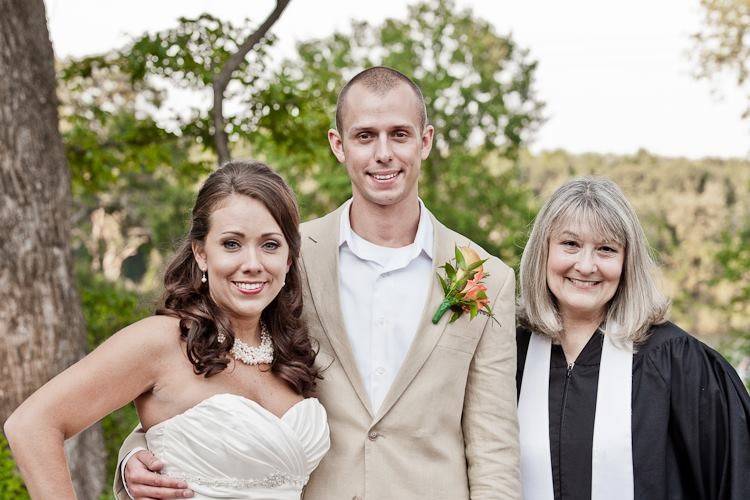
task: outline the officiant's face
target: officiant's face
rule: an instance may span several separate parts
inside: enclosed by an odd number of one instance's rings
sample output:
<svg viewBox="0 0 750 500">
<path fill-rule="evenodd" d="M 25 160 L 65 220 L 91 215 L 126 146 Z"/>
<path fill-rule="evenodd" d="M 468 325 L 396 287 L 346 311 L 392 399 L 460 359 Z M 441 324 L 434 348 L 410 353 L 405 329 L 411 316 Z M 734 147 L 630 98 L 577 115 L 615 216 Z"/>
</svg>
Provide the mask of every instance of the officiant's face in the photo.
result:
<svg viewBox="0 0 750 500">
<path fill-rule="evenodd" d="M 252 325 L 260 318 L 260 314 L 277 295 L 283 285 L 286 274 L 289 269 L 289 247 L 280 227 L 269 211 L 261 202 L 244 195 L 231 195 L 211 213 L 209 230 L 202 248 L 195 248 L 196 259 L 201 269 L 207 269 L 209 293 L 213 300 L 230 315 L 237 328 L 247 321 Z"/>
<path fill-rule="evenodd" d="M 583 223 L 560 228 L 551 235 L 549 243 L 549 251 L 547 263 L 547 285 L 556 299 L 559 310 L 563 318 L 602 318 L 606 311 L 607 305 L 616 292 L 622 271 L 624 258 L 624 249 L 619 243 L 600 238 Z"/>
<path fill-rule="evenodd" d="M 342 116 L 341 131 L 329 131 L 329 140 L 333 151 L 339 161 L 345 164 L 350 178 L 354 197 L 366 202 L 382 206 L 393 205 L 405 200 L 416 200 L 418 193 L 417 188 L 422 160 L 426 159 L 431 149 L 434 128 L 428 125 L 423 127 L 420 117 L 420 102 L 414 91 L 406 84 L 399 84 L 384 93 L 375 92 L 360 84 L 354 84 L 348 91 Z"/>
</svg>

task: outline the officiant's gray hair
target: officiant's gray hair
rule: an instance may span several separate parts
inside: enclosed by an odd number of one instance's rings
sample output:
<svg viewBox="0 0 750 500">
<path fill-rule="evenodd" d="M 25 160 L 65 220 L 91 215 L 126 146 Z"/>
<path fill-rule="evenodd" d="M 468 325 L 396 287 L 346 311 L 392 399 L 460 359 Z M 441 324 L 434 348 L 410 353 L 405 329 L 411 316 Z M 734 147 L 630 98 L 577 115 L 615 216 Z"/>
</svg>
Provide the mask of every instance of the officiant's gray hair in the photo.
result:
<svg viewBox="0 0 750 500">
<path fill-rule="evenodd" d="M 422 92 L 418 85 L 405 75 L 397 70 L 384 66 L 374 66 L 366 69 L 360 72 L 347 82 L 338 95 L 335 115 L 336 129 L 342 134 L 344 133 L 343 126 L 343 117 L 346 106 L 346 97 L 351 87 L 356 84 L 362 84 L 370 91 L 380 95 L 385 94 L 400 84 L 405 84 L 411 88 L 417 99 L 417 103 L 420 125 L 423 131 L 427 123 L 427 114 L 425 102 Z"/>
<path fill-rule="evenodd" d="M 520 263 L 520 292 L 518 312 L 519 322 L 531 330 L 558 339 L 563 332 L 563 326 L 555 298 L 547 284 L 547 264 L 551 236 L 573 225 L 582 225 L 591 229 L 597 237 L 620 244 L 624 249 L 623 267 L 618 287 L 608 306 L 602 330 L 614 339 L 630 339 L 635 345 L 645 340 L 652 325 L 664 322 L 670 304 L 657 287 L 655 275 L 657 268 L 651 256 L 643 229 L 634 210 L 619 187 L 610 179 L 595 177 L 584 177 L 569 181 L 556 190 L 537 215 Z"/>
</svg>

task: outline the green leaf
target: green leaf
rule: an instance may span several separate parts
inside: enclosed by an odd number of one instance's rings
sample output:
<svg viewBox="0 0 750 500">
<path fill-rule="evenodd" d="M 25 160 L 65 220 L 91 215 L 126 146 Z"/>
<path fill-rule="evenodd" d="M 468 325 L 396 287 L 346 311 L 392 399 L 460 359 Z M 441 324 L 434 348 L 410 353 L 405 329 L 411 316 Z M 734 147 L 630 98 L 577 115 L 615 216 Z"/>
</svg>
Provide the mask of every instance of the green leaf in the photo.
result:
<svg viewBox="0 0 750 500">
<path fill-rule="evenodd" d="M 477 261 L 467 266 L 466 271 L 470 272 L 476 269 L 484 264 L 487 260 L 488 259 L 482 259 L 484 260 Z M 473 279 L 473 274 L 472 277 Z"/>
<path fill-rule="evenodd" d="M 466 271 L 467 269 L 466 263 L 462 253 L 460 251 L 457 245 L 454 248 L 455 257 L 457 265 L 458 268 L 462 270 Z"/>
<path fill-rule="evenodd" d="M 437 276 L 444 294 L 447 294 L 449 289 L 448 286 L 443 278 L 438 274 Z"/>
<path fill-rule="evenodd" d="M 465 275 L 462 279 L 457 282 L 456 283 L 456 290 L 459 291 L 463 290 L 463 289 L 466 285 L 470 277 Z"/>
<path fill-rule="evenodd" d="M 462 310 L 456 310 L 458 311 L 454 311 L 449 321 L 449 323 L 452 323 L 459 319 L 463 312 Z"/>
<path fill-rule="evenodd" d="M 472 302 L 471 306 L 470 307 L 470 319 L 474 319 L 477 316 L 478 312 L 478 307 L 476 302 Z"/>
<path fill-rule="evenodd" d="M 449 282 L 453 283 L 455 281 L 456 275 L 456 271 L 450 263 L 447 263 L 443 266 L 446 271 L 446 274 Z"/>
</svg>

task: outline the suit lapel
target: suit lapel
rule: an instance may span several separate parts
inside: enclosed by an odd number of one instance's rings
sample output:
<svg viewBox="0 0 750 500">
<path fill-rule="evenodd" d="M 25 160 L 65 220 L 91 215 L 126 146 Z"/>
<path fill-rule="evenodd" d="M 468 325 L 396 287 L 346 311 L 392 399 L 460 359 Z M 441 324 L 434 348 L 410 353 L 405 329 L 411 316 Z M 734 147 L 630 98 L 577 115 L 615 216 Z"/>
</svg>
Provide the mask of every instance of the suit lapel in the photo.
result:
<svg viewBox="0 0 750 500">
<path fill-rule="evenodd" d="M 339 287 L 339 268 L 338 264 L 339 248 L 340 220 L 345 204 L 335 211 L 315 223 L 312 229 L 303 236 L 303 254 L 304 264 L 314 306 L 326 335 L 343 369 L 362 404 L 372 416 L 373 412 L 358 369 L 347 334 L 340 306 Z"/>
<path fill-rule="evenodd" d="M 431 214 L 434 231 L 433 250 L 433 272 L 431 276 L 430 289 L 416 335 L 399 371 L 383 401 L 377 413 L 376 422 L 382 418 L 395 403 L 414 378 L 428 358 L 447 326 L 450 313 L 446 314 L 437 325 L 432 323 L 432 316 L 444 298 L 442 289 L 435 275 L 439 267 L 453 257 L 453 244 L 458 242 L 448 241 L 450 237 L 446 229 Z"/>
</svg>

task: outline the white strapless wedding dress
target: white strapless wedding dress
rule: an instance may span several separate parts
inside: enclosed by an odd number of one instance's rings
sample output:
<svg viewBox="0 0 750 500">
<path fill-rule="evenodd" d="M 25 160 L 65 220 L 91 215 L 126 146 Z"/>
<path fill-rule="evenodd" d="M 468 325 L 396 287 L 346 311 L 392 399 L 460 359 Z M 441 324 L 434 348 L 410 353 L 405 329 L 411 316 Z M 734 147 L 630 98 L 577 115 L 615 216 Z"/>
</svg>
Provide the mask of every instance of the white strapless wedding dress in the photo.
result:
<svg viewBox="0 0 750 500">
<path fill-rule="evenodd" d="M 145 434 L 149 450 L 166 463 L 163 473 L 175 478 L 184 479 L 195 493 L 193 498 L 206 499 L 299 500 L 303 486 L 330 446 L 329 432 L 325 410 L 316 398 L 304 399 L 293 406 L 280 418 L 252 400 L 233 394 L 217 394 L 206 399 L 182 413 L 151 427 Z"/>
</svg>

